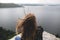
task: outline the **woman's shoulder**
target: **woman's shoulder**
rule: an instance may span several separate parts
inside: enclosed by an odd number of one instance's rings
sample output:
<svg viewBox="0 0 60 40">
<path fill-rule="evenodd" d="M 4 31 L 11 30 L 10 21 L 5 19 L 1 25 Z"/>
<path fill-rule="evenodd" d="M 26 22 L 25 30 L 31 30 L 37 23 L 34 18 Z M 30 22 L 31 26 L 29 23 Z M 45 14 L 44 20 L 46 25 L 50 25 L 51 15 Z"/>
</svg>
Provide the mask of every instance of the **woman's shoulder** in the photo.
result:
<svg viewBox="0 0 60 40">
<path fill-rule="evenodd" d="M 21 37 L 17 36 L 16 35 L 15 40 L 21 40 Z"/>
<path fill-rule="evenodd" d="M 8 40 L 21 40 L 21 34 L 19 34 L 15 36 Z"/>
</svg>

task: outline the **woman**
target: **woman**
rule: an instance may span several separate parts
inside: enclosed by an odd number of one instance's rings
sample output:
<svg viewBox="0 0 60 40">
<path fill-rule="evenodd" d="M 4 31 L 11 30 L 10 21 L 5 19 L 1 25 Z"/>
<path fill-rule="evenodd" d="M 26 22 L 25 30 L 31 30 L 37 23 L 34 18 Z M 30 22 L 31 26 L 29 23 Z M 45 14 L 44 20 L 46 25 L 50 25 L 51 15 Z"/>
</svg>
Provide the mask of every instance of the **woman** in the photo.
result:
<svg viewBox="0 0 60 40">
<path fill-rule="evenodd" d="M 31 13 L 25 16 L 22 20 L 20 20 L 20 23 L 17 24 L 17 28 L 16 28 L 16 34 L 19 34 L 21 32 L 22 35 L 21 35 L 21 40 L 35 40 L 35 35 L 36 35 L 36 28 L 38 27 L 36 26 L 36 19 L 35 16 L 32 14 Z M 15 38 L 18 39 L 18 37 Z M 21 31 L 19 32 L 19 31 Z M 20 30 L 21 29 L 21 30 Z"/>
</svg>

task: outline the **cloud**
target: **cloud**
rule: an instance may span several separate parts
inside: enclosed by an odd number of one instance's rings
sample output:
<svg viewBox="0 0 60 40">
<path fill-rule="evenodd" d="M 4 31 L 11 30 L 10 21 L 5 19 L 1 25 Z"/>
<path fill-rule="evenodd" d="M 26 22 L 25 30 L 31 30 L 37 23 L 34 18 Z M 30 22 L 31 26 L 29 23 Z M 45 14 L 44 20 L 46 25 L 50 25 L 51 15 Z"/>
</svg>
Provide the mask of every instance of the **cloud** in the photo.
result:
<svg viewBox="0 0 60 40">
<path fill-rule="evenodd" d="M 40 4 L 38 3 L 49 4 L 60 4 L 60 0 L 0 0 L 1 3 L 24 3 L 22 4 L 27 3 L 35 3 Z"/>
</svg>

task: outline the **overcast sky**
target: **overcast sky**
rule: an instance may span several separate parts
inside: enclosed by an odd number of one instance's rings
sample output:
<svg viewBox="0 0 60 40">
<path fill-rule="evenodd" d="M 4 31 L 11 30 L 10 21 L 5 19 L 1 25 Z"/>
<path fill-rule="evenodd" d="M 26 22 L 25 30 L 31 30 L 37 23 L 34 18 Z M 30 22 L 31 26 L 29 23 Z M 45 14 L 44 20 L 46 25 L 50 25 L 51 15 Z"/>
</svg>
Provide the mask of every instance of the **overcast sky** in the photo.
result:
<svg viewBox="0 0 60 40">
<path fill-rule="evenodd" d="M 31 3 L 36 4 L 42 3 L 45 4 L 60 4 L 60 0 L 0 0 L 0 3 L 24 3 L 22 4 L 26 3 L 30 3 L 31 5 Z"/>
</svg>

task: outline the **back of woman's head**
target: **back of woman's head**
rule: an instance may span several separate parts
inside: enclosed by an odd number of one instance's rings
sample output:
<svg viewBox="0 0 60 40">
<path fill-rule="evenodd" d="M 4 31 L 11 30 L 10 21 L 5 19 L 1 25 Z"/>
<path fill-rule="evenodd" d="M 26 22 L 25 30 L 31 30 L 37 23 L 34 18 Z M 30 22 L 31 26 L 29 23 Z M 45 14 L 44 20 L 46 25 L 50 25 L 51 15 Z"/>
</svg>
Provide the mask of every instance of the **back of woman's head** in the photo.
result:
<svg viewBox="0 0 60 40">
<path fill-rule="evenodd" d="M 34 36 L 36 32 L 36 19 L 34 15 L 32 14 L 28 14 L 27 16 L 26 14 L 25 21 L 23 23 L 23 32 L 22 39 L 25 40 L 34 40 Z"/>
</svg>

